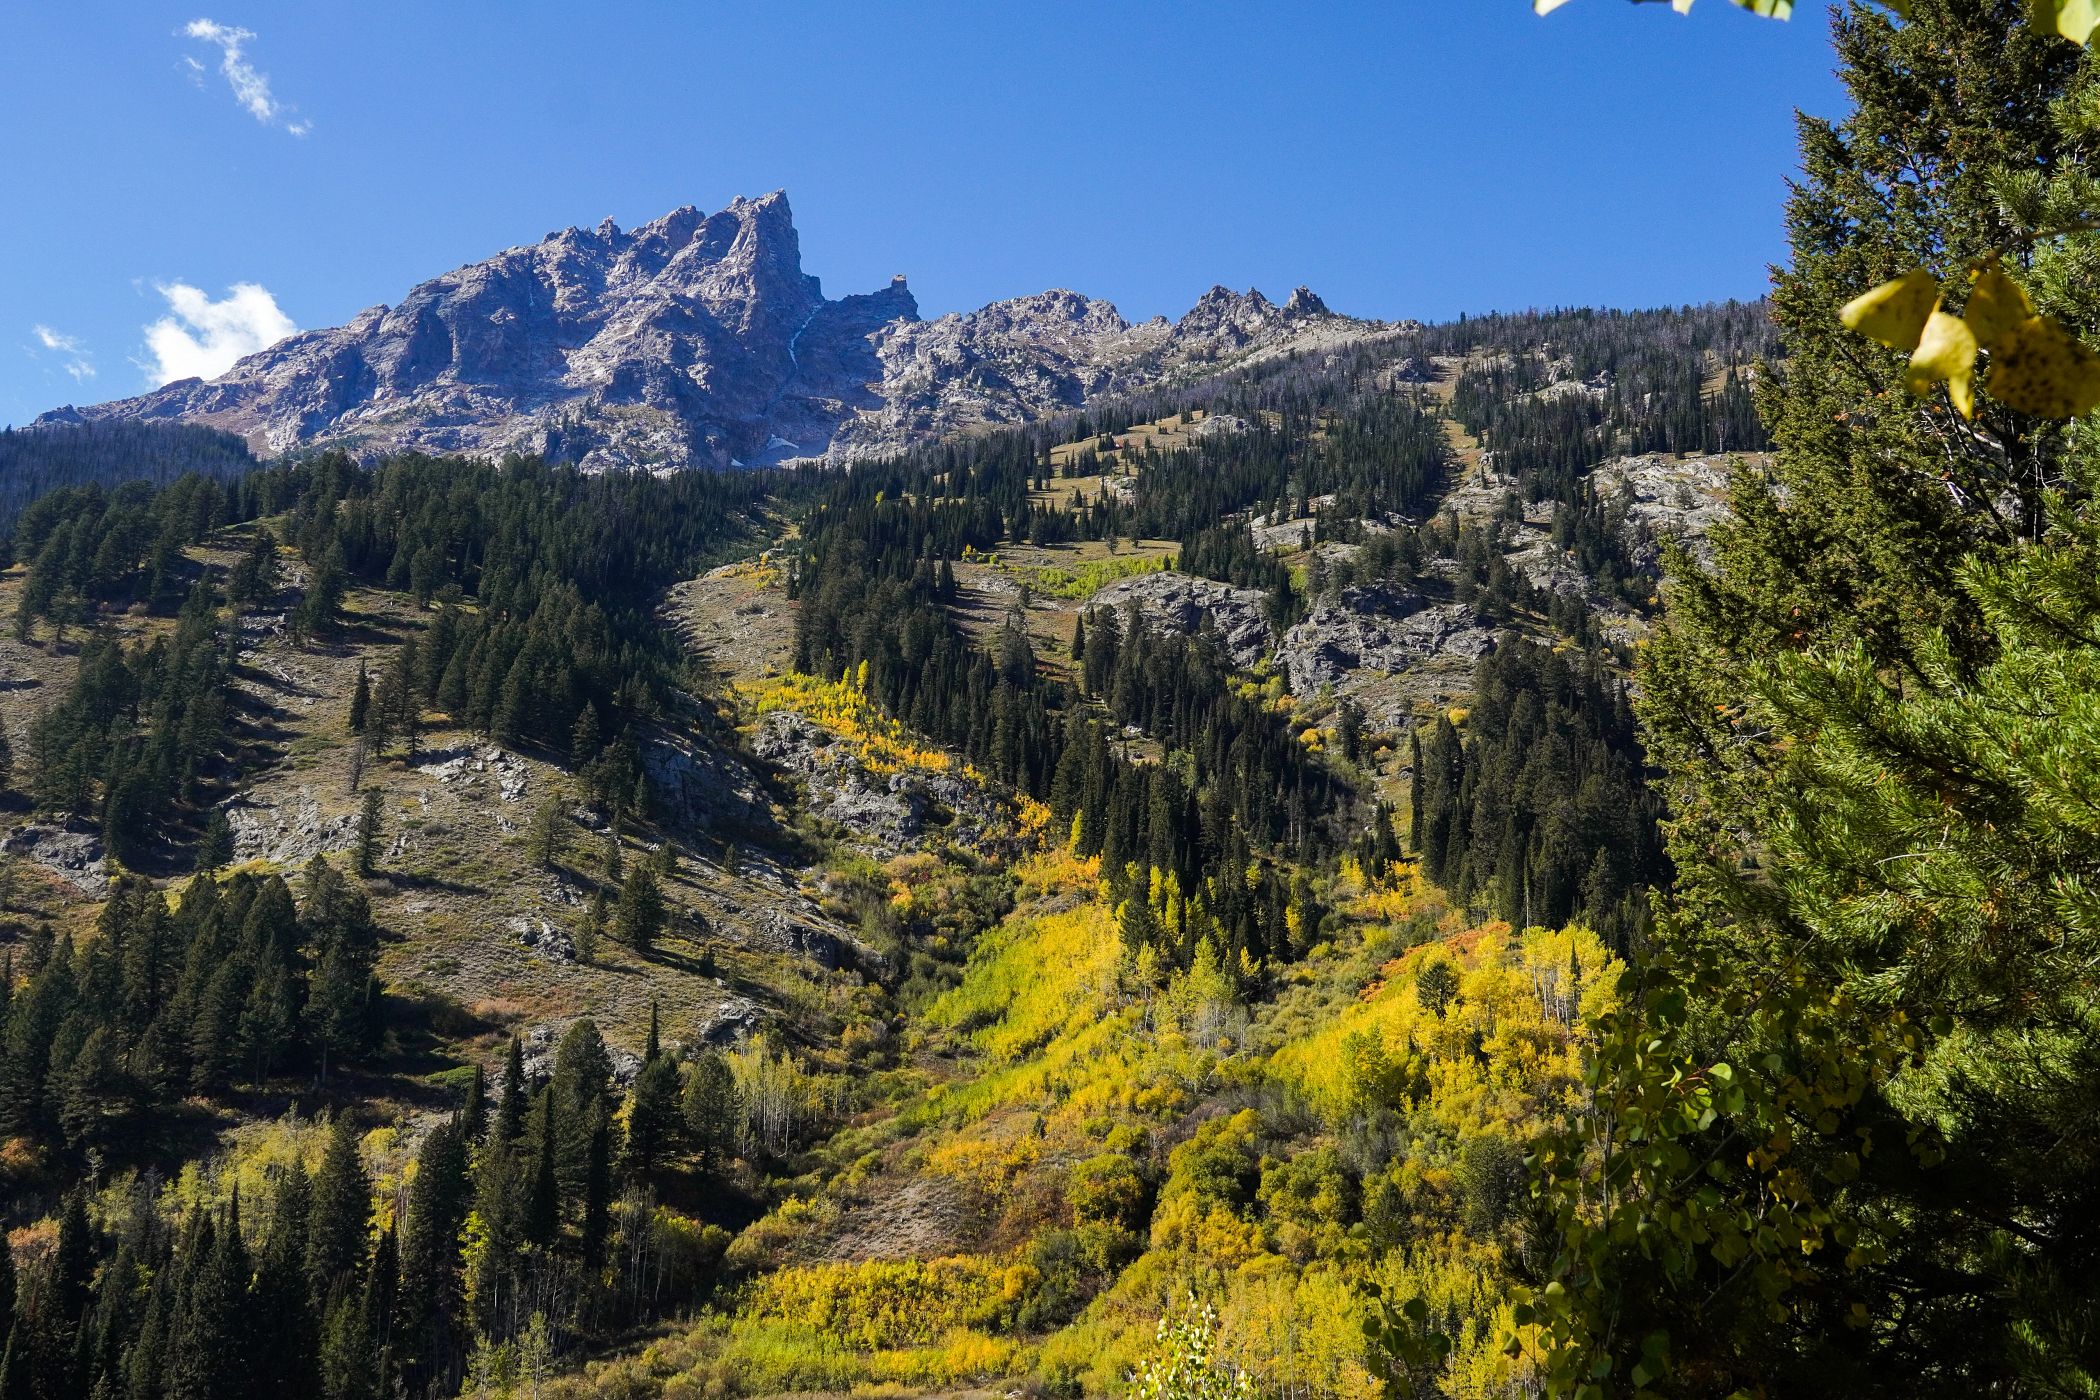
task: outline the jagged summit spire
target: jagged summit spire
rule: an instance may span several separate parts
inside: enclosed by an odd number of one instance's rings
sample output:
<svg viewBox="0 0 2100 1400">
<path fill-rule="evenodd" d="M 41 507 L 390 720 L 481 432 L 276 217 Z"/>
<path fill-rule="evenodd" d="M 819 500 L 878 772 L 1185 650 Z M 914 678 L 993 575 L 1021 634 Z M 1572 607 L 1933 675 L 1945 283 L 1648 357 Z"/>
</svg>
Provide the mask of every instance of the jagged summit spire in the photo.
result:
<svg viewBox="0 0 2100 1400">
<path fill-rule="evenodd" d="M 1302 283 L 1295 288 L 1284 306 L 1285 314 L 1297 316 L 1327 316 L 1333 314 L 1323 299 Z"/>
</svg>

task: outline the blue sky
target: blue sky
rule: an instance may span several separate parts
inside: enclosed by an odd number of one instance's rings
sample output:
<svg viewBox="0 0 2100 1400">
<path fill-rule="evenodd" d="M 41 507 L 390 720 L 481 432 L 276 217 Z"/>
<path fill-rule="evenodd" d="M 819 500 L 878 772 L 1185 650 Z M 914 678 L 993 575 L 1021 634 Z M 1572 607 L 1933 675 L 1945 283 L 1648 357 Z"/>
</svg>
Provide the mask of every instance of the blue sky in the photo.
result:
<svg viewBox="0 0 2100 1400">
<path fill-rule="evenodd" d="M 1308 283 L 1340 311 L 1389 318 L 1549 304 L 1647 305 L 1757 294 L 1782 249 L 1783 180 L 1794 167 L 1792 110 L 1839 111 L 1823 13 L 1808 5 L 1783 25 L 1707 0 L 1681 20 L 1663 6 L 1580 0 L 1541 20 L 1520 0 L 1383 0 L 1308 5 L 1014 0 L 820 4 L 781 0 L 502 0 L 191 0 L 0 0 L 0 160 L 8 217 L 0 218 L 0 424 L 61 404 L 126 396 L 287 329 L 332 326 L 434 274 L 570 224 L 638 223 L 684 203 L 718 209 L 734 195 L 789 190 L 808 269 L 834 297 L 905 273 L 928 316 L 1059 285 L 1110 298 L 1131 318 L 1179 313 L 1213 282 L 1280 295 Z"/>
</svg>

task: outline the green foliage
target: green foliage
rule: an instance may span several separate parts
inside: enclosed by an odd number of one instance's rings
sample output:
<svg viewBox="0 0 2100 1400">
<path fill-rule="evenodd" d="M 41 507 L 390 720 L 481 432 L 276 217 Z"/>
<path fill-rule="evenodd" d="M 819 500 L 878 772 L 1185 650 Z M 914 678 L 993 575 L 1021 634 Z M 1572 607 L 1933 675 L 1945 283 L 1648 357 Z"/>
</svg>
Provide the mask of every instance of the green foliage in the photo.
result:
<svg viewBox="0 0 2100 1400">
<path fill-rule="evenodd" d="M 2031 0 L 2029 7 L 2029 27 L 2035 35 L 2064 38 L 2078 44 L 2089 44 L 2095 33 L 2100 31 L 2100 10 L 2089 0 Z M 1793 0 L 1733 0 L 1737 5 L 1766 17 L 1788 19 L 1793 11 Z M 1913 0 L 1880 0 L 1889 12 L 1907 18 L 1929 10 Z M 1567 0 L 1534 0 L 1534 12 L 1544 15 L 1558 8 Z M 1673 8 L 1682 13 L 1689 11 L 1691 0 L 1672 0 Z"/>
<path fill-rule="evenodd" d="M 680 1105 L 682 1128 L 687 1141 L 699 1155 L 704 1168 L 712 1169 L 732 1156 L 738 1142 L 741 1113 L 734 1074 L 720 1053 L 708 1048 L 690 1060 L 683 1081 Z"/>
<path fill-rule="evenodd" d="M 1426 875 L 1464 900 L 1479 899 L 1510 923 L 1558 926 L 1580 916 L 1625 951 L 1646 923 L 1645 890 L 1669 882 L 1669 867 L 1657 828 L 1661 805 L 1646 787 L 1643 755 L 1625 688 L 1592 663 L 1575 661 L 1536 645 L 1513 641 L 1479 661 L 1463 742 L 1447 717 L 1439 716 L 1421 750 L 1421 793 L 1414 808 L 1414 834 Z"/>
<path fill-rule="evenodd" d="M 526 847 L 529 858 L 535 866 L 547 870 L 554 870 L 560 858 L 562 829 L 565 818 L 562 802 L 558 794 L 550 794 L 537 806 L 526 832 Z"/>
<path fill-rule="evenodd" d="M 354 863 L 357 874 L 369 877 L 377 869 L 378 847 L 382 833 L 381 796 L 377 790 L 368 790 L 362 795 L 354 835 Z"/>
<path fill-rule="evenodd" d="M 256 525 L 249 548 L 227 578 L 228 600 L 238 605 L 266 604 L 275 594 L 281 581 L 276 538 L 267 525 Z"/>
<path fill-rule="evenodd" d="M 297 908 L 283 879 L 239 874 L 222 889 L 207 875 L 192 880 L 172 914 L 161 894 L 140 878 L 127 878 L 113 889 L 91 941 L 60 938 L 5 1007 L 5 1041 L 0 1053 L 0 1122 L 30 1140 L 118 1159 L 151 1147 L 155 1115 L 174 1108 L 187 1091 L 223 1095 L 239 1084 L 262 1085 L 280 1070 L 310 1066 L 324 1072 L 331 1059 L 356 1058 L 372 1048 L 378 1028 L 371 982 L 379 937 L 364 899 L 317 858 Z"/>
<path fill-rule="evenodd" d="M 1065 1194 L 1076 1221 L 1082 1225 L 1100 1224 L 1135 1230 L 1148 1216 L 1149 1187 L 1130 1159 L 1123 1154 L 1111 1153 L 1095 1156 L 1077 1164 L 1066 1179 Z"/>
<path fill-rule="evenodd" d="M 677 1064 L 656 1045 L 656 1011 L 652 1005 L 650 1044 L 629 1096 L 626 1126 L 626 1167 L 630 1176 L 645 1181 L 660 1170 L 669 1154 L 676 1148 L 682 1128 L 680 1083 Z"/>
<path fill-rule="evenodd" d="M 242 509 L 286 515 L 285 534 L 314 572 L 294 628 L 310 636 L 333 627 L 343 582 L 355 578 L 406 591 L 425 604 L 441 596 L 474 598 L 472 613 L 441 611 L 414 657 L 401 707 L 433 705 L 461 723 L 505 741 L 567 751 L 589 711 L 614 730 L 656 711 L 681 667 L 680 651 L 652 615 L 661 588 L 696 571 L 745 529 L 746 513 L 775 483 L 763 474 L 682 473 L 664 480 L 641 473 L 584 474 L 520 458 L 497 465 L 454 458 L 398 457 L 364 472 L 340 454 L 257 472 L 242 483 Z M 622 803 L 635 782 L 632 771 L 617 774 Z"/>
<path fill-rule="evenodd" d="M 1428 1303 L 1420 1296 L 1408 1297 L 1396 1308 L 1374 1284 L 1370 1290 L 1374 1306 L 1365 1321 L 1365 1332 L 1379 1377 L 1386 1385 L 1389 1396 L 1406 1397 L 1432 1397 L 1440 1394 L 1440 1383 L 1451 1348 L 1450 1337 L 1432 1327 Z"/>
<path fill-rule="evenodd" d="M 663 928 L 665 913 L 663 897 L 654 871 L 648 864 L 638 863 L 626 875 L 613 914 L 613 933 L 618 940 L 644 955 L 651 952 Z"/>
<path fill-rule="evenodd" d="M 35 772 L 28 793 L 41 811 L 96 816 L 106 843 L 119 860 L 134 864 L 152 853 L 155 835 L 176 821 L 182 805 L 199 800 L 225 746 L 230 707 L 226 690 L 231 651 L 208 588 L 200 584 L 183 604 L 174 632 L 126 651 L 114 638 L 100 637 L 83 646 L 75 679 L 55 702 L 42 709 L 31 726 L 29 747 Z"/>
<path fill-rule="evenodd" d="M 572 944 L 579 962 L 587 966 L 594 965 L 598 955 L 599 941 L 607 925 L 609 906 L 602 890 L 593 890 L 584 914 L 572 933 Z"/>
<path fill-rule="evenodd" d="M 2083 1222 L 2094 1217 L 2093 1135 L 2064 1126 L 2094 1121 L 2095 988 L 2084 889 L 2092 879 L 2089 823 L 2076 814 L 2091 709 L 2095 542 L 2083 513 L 2095 479 L 2087 439 L 1979 399 L 1981 431 L 1950 450 L 1945 409 L 1887 394 L 1894 368 L 1835 325 L 1836 307 L 1909 266 L 1982 256 L 2021 231 L 2014 185 L 2084 181 L 2085 135 L 2069 116 L 2091 92 L 2077 49 L 2027 32 L 2025 6 L 1918 4 L 1901 27 L 1863 8 L 1841 15 L 1836 43 L 1858 111 L 1839 126 L 1803 122 L 1807 178 L 1790 209 L 1795 258 L 1774 296 L 1791 368 L 1766 401 L 1780 449 L 1773 480 L 1743 476 L 1711 570 L 1675 562 L 1665 626 L 1644 660 L 1642 719 L 1666 775 L 1679 880 L 1629 1008 L 1602 1023 L 1590 1079 L 1597 1111 L 1538 1154 L 1538 1200 L 1557 1237 L 1556 1259 L 1512 1319 L 1511 1341 L 1558 1394 L 2076 1392 L 2093 1387 L 2094 1306 Z M 2084 331 L 2100 323 L 2090 292 L 2064 294 L 2097 255 L 2083 234 L 2037 256 L 2042 308 Z"/>
<path fill-rule="evenodd" d="M 1255 1392 L 1246 1372 L 1219 1361 L 1215 1355 L 1217 1318 L 1214 1310 L 1191 1296 L 1179 1309 L 1160 1318 L 1153 1352 L 1132 1375 L 1127 1393 L 1135 1400 L 1249 1400 Z"/>
</svg>

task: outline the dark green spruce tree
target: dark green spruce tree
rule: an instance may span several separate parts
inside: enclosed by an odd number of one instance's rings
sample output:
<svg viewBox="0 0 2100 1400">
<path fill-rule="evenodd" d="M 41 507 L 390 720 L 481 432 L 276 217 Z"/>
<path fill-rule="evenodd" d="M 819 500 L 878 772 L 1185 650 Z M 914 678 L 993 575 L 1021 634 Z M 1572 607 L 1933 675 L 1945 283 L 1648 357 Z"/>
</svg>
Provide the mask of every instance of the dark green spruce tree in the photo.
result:
<svg viewBox="0 0 2100 1400">
<path fill-rule="evenodd" d="M 2023 418 L 1982 394 L 1976 424 L 1903 391 L 1898 359 L 1838 324 L 1846 300 L 1916 265 L 1941 275 L 1958 303 L 1963 260 L 2006 245 L 2037 302 L 2090 340 L 2100 321 L 2100 241 L 2090 234 L 2029 244 L 2065 210 L 2090 211 L 2100 122 L 2089 56 L 2073 44 L 2032 34 L 2017 0 L 1917 0 L 1906 22 L 1859 2 L 1839 10 L 1834 39 L 1855 112 L 1839 123 L 1801 120 L 1804 176 L 1788 207 L 1793 266 L 1778 275 L 1773 301 L 1787 356 L 1760 395 L 1778 450 L 1771 471 L 1742 470 L 1710 568 L 1673 560 L 1662 627 L 1645 655 L 1640 708 L 1649 755 L 1663 768 L 1677 881 L 1623 1016 L 1600 1027 L 1597 1112 L 1540 1160 L 1558 1258 L 1536 1299 L 1551 1390 L 1572 1394 L 2076 1395 L 2100 1392 L 2100 934 L 2100 828 L 2084 795 L 2100 787 L 2100 538 L 2090 517 L 2100 466 L 2086 431 Z"/>
</svg>

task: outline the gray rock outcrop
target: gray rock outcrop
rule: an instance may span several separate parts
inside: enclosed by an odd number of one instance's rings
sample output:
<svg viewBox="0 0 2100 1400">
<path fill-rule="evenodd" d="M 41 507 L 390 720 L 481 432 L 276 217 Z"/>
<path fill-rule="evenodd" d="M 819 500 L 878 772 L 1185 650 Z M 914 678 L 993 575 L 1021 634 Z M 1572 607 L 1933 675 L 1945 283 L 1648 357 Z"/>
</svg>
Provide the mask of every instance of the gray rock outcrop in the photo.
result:
<svg viewBox="0 0 2100 1400">
<path fill-rule="evenodd" d="M 1150 623 L 1190 635 L 1206 630 L 1214 633 L 1222 651 L 1237 668 L 1251 667 L 1269 650 L 1274 638 L 1265 614 L 1261 592 L 1175 571 L 1159 571 L 1120 580 L 1098 591 L 1091 605 L 1114 609 L 1120 615 L 1132 603 Z"/>
<path fill-rule="evenodd" d="M 90 831 L 76 830 L 69 825 L 39 822 L 25 825 L 7 836 L 0 849 L 45 868 L 85 893 L 100 894 L 107 889 L 107 880 L 103 872 L 104 848 L 99 836 Z"/>
<path fill-rule="evenodd" d="M 1476 659 L 1494 648 L 1493 631 L 1478 624 L 1471 609 L 1454 603 L 1428 605 L 1416 594 L 1376 584 L 1345 587 L 1337 598 L 1323 601 L 1286 633 L 1277 650 L 1293 693 L 1307 695 L 1365 673 L 1397 675 L 1431 658 Z"/>
<path fill-rule="evenodd" d="M 1004 815 L 998 802 L 977 783 L 957 773 L 913 768 L 887 774 L 869 772 L 854 755 L 850 746 L 799 713 L 778 710 L 763 717 L 751 745 L 756 756 L 803 780 L 812 812 L 849 829 L 860 844 L 883 858 L 922 848 L 937 836 L 969 842 L 975 834 L 1001 824 Z M 783 951 L 811 951 L 798 945 Z"/>
<path fill-rule="evenodd" d="M 770 830 L 774 825 L 767 800 L 749 770 L 711 744 L 699 741 L 688 731 L 667 728 L 653 733 L 643 743 L 640 756 L 656 802 L 663 808 L 660 814 L 686 827 L 712 831 L 757 832 Z"/>
<path fill-rule="evenodd" d="M 529 952 L 549 960 L 566 963 L 574 962 L 576 957 L 575 947 L 570 935 L 544 919 L 517 917 L 509 921 L 510 931 L 517 942 Z"/>
<path fill-rule="evenodd" d="M 224 808 L 233 837 L 235 860 L 265 859 L 281 867 L 297 867 L 323 851 L 348 849 L 354 842 L 357 817 L 353 810 L 326 816 L 310 788 L 300 787 L 283 800 L 274 802 L 243 796 L 229 801 Z"/>
<path fill-rule="evenodd" d="M 1623 531 L 1636 564 L 1652 568 L 1659 562 L 1661 536 L 1681 538 L 1694 556 L 1703 560 L 1708 556 L 1707 538 L 1712 528 L 1728 515 L 1729 459 L 1710 457 L 1678 458 L 1658 454 L 1615 459 L 1600 466 L 1595 473 L 1599 486 L 1616 500 L 1624 515 Z"/>
</svg>

